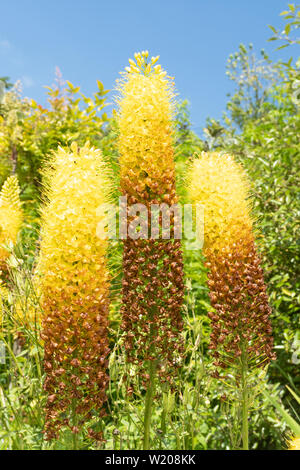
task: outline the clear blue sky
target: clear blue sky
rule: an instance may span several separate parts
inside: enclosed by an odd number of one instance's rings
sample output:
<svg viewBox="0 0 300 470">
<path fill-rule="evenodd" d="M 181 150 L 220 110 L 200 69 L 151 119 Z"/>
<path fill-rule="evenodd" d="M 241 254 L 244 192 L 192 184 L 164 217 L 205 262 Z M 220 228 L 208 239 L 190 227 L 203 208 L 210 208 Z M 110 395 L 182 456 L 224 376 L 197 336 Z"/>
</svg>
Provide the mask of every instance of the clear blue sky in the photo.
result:
<svg viewBox="0 0 300 470">
<path fill-rule="evenodd" d="M 175 77 L 176 87 L 181 98 L 190 100 L 193 128 L 200 133 L 207 117 L 221 118 L 226 102 L 226 94 L 231 88 L 231 84 L 225 73 L 226 62 L 229 54 L 237 50 L 240 42 L 248 45 L 251 41 L 257 51 L 264 47 L 268 53 L 275 50 L 275 44 L 266 42 L 271 34 L 268 24 L 280 27 L 283 23 L 278 14 L 288 6 L 286 0 L 84 0 L 0 0 L 1 25 L 0 30 L 0 76 L 9 75 L 13 81 L 22 78 L 24 86 L 24 93 L 45 105 L 45 91 L 42 85 L 51 85 L 54 80 L 55 65 L 60 68 L 64 78 L 81 87 L 83 93 L 90 94 L 96 90 L 96 80 L 100 78 L 106 89 L 113 89 L 118 74 L 127 64 L 128 59 L 137 51 L 148 49 L 151 55 L 160 55 L 160 62 L 170 75 Z M 284 50 L 272 53 L 273 58 L 286 57 L 290 51 Z"/>
</svg>

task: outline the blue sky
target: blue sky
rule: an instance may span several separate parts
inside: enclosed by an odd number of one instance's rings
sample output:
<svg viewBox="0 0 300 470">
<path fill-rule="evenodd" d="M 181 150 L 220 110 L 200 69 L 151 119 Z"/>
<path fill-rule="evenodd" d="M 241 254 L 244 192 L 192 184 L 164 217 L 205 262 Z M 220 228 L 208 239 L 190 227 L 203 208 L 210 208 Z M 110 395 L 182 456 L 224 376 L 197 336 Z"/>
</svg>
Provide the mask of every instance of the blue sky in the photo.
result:
<svg viewBox="0 0 300 470">
<path fill-rule="evenodd" d="M 240 43 L 252 43 L 258 52 L 263 47 L 274 58 L 287 57 L 287 48 L 275 53 L 275 44 L 266 42 L 271 34 L 268 24 L 280 27 L 283 23 L 278 14 L 288 6 L 286 0 L 95 0 L 2 0 L 0 11 L 1 18 L 0 35 L 0 76 L 7 75 L 13 80 L 23 79 L 24 95 L 32 97 L 42 104 L 46 103 L 44 85 L 51 85 L 54 80 L 55 67 L 59 66 L 64 78 L 81 87 L 83 93 L 90 94 L 96 91 L 96 80 L 100 78 L 106 89 L 113 89 L 116 78 L 136 51 L 148 49 L 151 55 L 160 55 L 160 62 L 170 75 L 175 77 L 176 87 L 180 97 L 190 100 L 193 129 L 200 133 L 207 117 L 221 118 L 226 102 L 226 93 L 231 90 L 231 84 L 225 73 L 226 62 L 230 53 L 236 51 Z"/>
</svg>

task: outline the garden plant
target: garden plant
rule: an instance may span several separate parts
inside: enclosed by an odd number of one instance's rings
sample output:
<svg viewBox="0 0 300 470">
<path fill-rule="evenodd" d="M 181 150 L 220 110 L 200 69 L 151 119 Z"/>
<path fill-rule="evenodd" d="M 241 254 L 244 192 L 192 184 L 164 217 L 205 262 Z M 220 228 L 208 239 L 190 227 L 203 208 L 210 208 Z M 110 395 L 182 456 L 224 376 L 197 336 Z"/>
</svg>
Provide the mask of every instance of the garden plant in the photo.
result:
<svg viewBox="0 0 300 470">
<path fill-rule="evenodd" d="M 239 50 L 228 58 L 227 72 L 235 91 L 229 96 L 223 122 L 208 118 L 202 139 L 191 128 L 188 101 L 179 99 L 174 80 L 148 51 L 137 52 L 116 81 L 113 113 L 105 113 L 107 91 L 100 79 L 92 99 L 57 72 L 55 84 L 47 89 L 47 107 L 22 96 L 19 82 L 13 86 L 7 77 L 0 78 L 0 450 L 115 450 L 300 449 L 299 394 L 300 333 L 299 326 L 299 179 L 300 83 L 299 60 L 273 62 L 263 50 L 258 59 L 252 46 L 240 45 Z M 300 9 L 292 4 L 282 14 L 285 24 L 283 33 L 271 26 L 273 42 L 292 51 L 299 41 L 296 35 L 300 19 Z"/>
</svg>

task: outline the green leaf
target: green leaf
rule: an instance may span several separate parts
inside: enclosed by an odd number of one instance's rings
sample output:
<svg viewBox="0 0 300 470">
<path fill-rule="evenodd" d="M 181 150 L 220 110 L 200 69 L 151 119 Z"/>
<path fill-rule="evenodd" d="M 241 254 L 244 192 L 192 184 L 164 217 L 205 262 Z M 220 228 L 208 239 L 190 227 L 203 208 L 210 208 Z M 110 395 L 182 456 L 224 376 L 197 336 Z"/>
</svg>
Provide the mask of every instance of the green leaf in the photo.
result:
<svg viewBox="0 0 300 470">
<path fill-rule="evenodd" d="M 287 384 L 286 386 L 289 391 L 293 396 L 298 403 L 299 405 L 300 403 L 300 398 Z"/>
<path fill-rule="evenodd" d="M 74 89 L 74 85 L 69 81 L 67 80 L 66 82 L 71 90 L 73 90 Z"/>
<path fill-rule="evenodd" d="M 284 30 L 286 35 L 289 35 L 291 27 L 291 24 L 287 24 L 285 28 L 285 30 Z"/>
<path fill-rule="evenodd" d="M 285 288 L 282 288 L 282 291 L 285 295 L 290 296 L 294 296 L 294 293 L 290 291 Z"/>
<path fill-rule="evenodd" d="M 4 91 L 5 87 L 3 82 L 1 80 L 0 82 L 0 103 L 2 103 L 4 96 Z"/>
<path fill-rule="evenodd" d="M 100 92 L 103 92 L 104 91 L 104 87 L 103 83 L 99 80 L 97 80 L 98 90 L 99 88 Z"/>
<path fill-rule="evenodd" d="M 300 426 L 289 414 L 283 407 L 283 406 L 279 404 L 277 400 L 272 397 L 269 393 L 263 390 L 263 393 L 267 399 L 279 412 L 284 420 L 296 437 L 300 437 Z"/>
<path fill-rule="evenodd" d="M 281 46 L 277 48 L 275 49 L 278 50 L 279 50 L 289 46 L 289 44 L 285 44 Z"/>
<path fill-rule="evenodd" d="M 71 93 L 78 93 L 78 92 L 80 89 L 80 87 L 74 87 L 74 86 L 71 82 L 67 81 L 66 82 L 68 85 L 70 89 Z"/>
<path fill-rule="evenodd" d="M 278 32 L 275 27 L 271 26 L 273 25 L 268 25 L 268 27 L 272 30 L 274 34 L 277 34 Z"/>
</svg>

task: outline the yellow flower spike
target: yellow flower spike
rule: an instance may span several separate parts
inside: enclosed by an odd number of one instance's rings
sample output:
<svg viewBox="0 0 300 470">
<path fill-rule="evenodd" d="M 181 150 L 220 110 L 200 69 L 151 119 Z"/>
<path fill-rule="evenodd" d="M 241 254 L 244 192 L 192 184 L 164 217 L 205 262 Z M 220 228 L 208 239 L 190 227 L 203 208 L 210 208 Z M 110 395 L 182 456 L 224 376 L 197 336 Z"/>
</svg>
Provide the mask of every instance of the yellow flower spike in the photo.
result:
<svg viewBox="0 0 300 470">
<path fill-rule="evenodd" d="M 147 392 L 144 419 L 144 436 L 143 449 L 149 449 L 149 440 L 151 412 L 156 377 L 159 373 L 161 381 L 170 381 L 176 370 L 182 356 L 183 348 L 181 333 L 183 325 L 181 314 L 184 287 L 181 241 L 174 239 L 174 231 L 170 231 L 170 239 L 141 239 L 133 240 L 130 236 L 124 240 L 123 262 L 124 272 L 122 291 L 122 315 L 126 349 L 128 362 L 136 364 Z M 118 114 L 119 134 L 118 146 L 120 157 L 120 182 L 123 195 L 127 197 L 128 205 L 140 203 L 149 209 L 152 204 L 165 203 L 171 206 L 177 203 L 173 141 L 173 129 L 172 120 L 174 108 L 174 95 L 173 82 L 164 77 L 153 68 L 152 62 L 147 63 L 148 52 L 143 50 L 141 64 L 138 73 L 124 75 L 117 85 L 120 93 Z"/>
<path fill-rule="evenodd" d="M 120 132 L 119 144 L 121 173 L 121 177 L 127 177 L 133 182 L 138 181 L 138 176 L 135 172 L 135 165 L 139 165 L 142 171 L 146 172 L 151 180 L 151 184 L 155 184 L 155 178 L 159 178 L 156 184 L 165 186 L 165 178 L 174 172 L 174 158 L 172 145 L 173 139 L 172 119 L 174 112 L 174 101 L 175 95 L 173 82 L 159 75 L 156 70 L 161 71 L 161 66 L 157 65 L 146 77 L 142 69 L 128 78 L 126 73 L 118 83 L 118 88 L 120 92 L 118 119 Z"/>
<path fill-rule="evenodd" d="M 218 379 L 225 369 L 226 381 L 231 376 L 235 387 L 239 387 L 241 419 L 241 426 L 243 449 L 248 449 L 248 425 L 253 382 L 251 380 L 252 375 L 274 358 L 272 331 L 270 320 L 271 309 L 268 302 L 267 290 L 260 265 L 261 261 L 256 249 L 249 199 L 249 184 L 243 168 L 229 155 L 203 152 L 191 165 L 189 191 L 192 202 L 204 206 L 204 253 L 208 270 L 208 283 L 213 311 L 208 313 L 212 330 L 209 348 L 214 359 L 214 376 Z"/>
<path fill-rule="evenodd" d="M 80 148 L 73 142 L 70 150 L 58 149 L 45 172 L 46 203 L 42 211 L 42 222 L 40 252 L 36 270 L 34 283 L 40 295 L 43 314 L 42 323 L 42 335 L 45 351 L 44 361 L 46 374 L 45 387 L 48 397 L 46 408 L 45 430 L 48 439 L 56 437 L 62 425 L 69 426 L 73 431 L 89 419 L 91 409 L 103 414 L 103 404 L 106 400 L 108 340 L 107 336 L 108 314 L 108 294 L 109 282 L 106 261 L 107 240 L 100 239 L 97 235 L 97 225 L 101 221 L 96 209 L 102 204 L 106 203 L 109 190 L 109 177 L 100 151 L 92 148 L 88 144 Z"/>
<path fill-rule="evenodd" d="M 14 244 L 16 240 L 23 221 L 23 213 L 20 200 L 20 190 L 17 178 L 15 175 L 8 177 L 2 187 L 0 194 L 0 245 L 10 242 Z M 7 250 L 0 246 L 0 269 L 3 268 L 5 272 L 5 262 L 9 254 Z"/>
<path fill-rule="evenodd" d="M 183 352 L 180 334 L 182 327 L 181 308 L 183 296 L 183 266 L 180 240 L 176 240 L 171 232 L 170 240 L 162 239 L 142 239 L 134 240 L 130 238 L 124 240 L 124 269 L 122 314 L 128 360 L 136 363 L 141 371 L 148 370 L 148 361 L 144 358 L 160 357 L 160 364 L 156 367 L 163 380 L 176 372 L 175 359 Z M 128 205 L 141 203 L 148 208 L 154 203 L 165 203 L 171 206 L 177 203 L 173 141 L 174 83 L 156 72 L 151 62 L 147 64 L 148 51 L 143 51 L 142 65 L 136 74 L 124 74 L 118 82 L 118 90 L 120 94 L 118 101 L 118 119 L 119 133 L 118 146 L 120 158 L 120 180 L 122 193 L 127 196 Z M 154 345 L 153 338 L 158 338 Z"/>
</svg>

